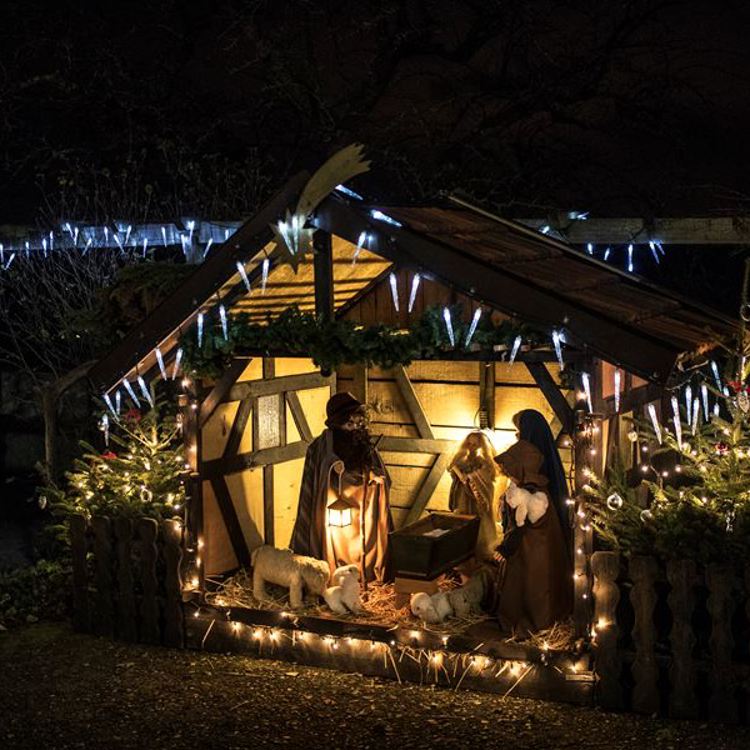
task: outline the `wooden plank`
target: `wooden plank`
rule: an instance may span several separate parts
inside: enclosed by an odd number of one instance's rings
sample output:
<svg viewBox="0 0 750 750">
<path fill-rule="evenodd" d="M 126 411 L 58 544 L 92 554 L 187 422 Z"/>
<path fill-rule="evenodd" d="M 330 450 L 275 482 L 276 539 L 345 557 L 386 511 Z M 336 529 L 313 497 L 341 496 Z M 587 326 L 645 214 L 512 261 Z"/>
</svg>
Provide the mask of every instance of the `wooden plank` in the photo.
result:
<svg viewBox="0 0 750 750">
<path fill-rule="evenodd" d="M 406 522 L 408 524 L 416 521 L 420 518 L 426 507 L 432 495 L 446 471 L 451 459 L 451 455 L 444 453 L 440 453 L 437 457 L 429 473 L 421 486 L 407 517 Z"/>
<path fill-rule="evenodd" d="M 328 320 L 332 319 L 334 314 L 332 241 L 331 234 L 325 231 L 319 230 L 313 234 L 313 249 L 315 300 L 315 314 L 319 319 Z"/>
<path fill-rule="evenodd" d="M 128 518 L 115 518 L 113 524 L 116 539 L 117 557 L 117 577 L 118 589 L 116 607 L 117 618 L 116 625 L 116 631 L 119 638 L 129 642 L 137 641 L 136 610 L 135 594 L 133 585 L 132 562 L 133 522 Z"/>
<path fill-rule="evenodd" d="M 448 440 L 418 438 L 402 437 L 398 437 L 385 435 L 380 440 L 378 444 L 378 449 L 382 451 L 389 451 L 409 453 L 429 453 L 434 454 L 448 452 L 455 449 L 455 445 L 454 441 Z"/>
<path fill-rule="evenodd" d="M 144 643 L 155 644 L 161 643 L 158 593 L 158 581 L 156 569 L 158 556 L 156 541 L 158 533 L 158 523 L 152 518 L 139 518 L 136 526 L 140 550 L 139 579 L 141 594 L 139 605 L 139 640 Z"/>
<path fill-rule="evenodd" d="M 330 196 L 321 204 L 316 215 L 316 225 L 354 242 L 363 230 L 373 235 L 372 251 L 397 263 L 408 262 L 430 270 L 438 280 L 500 311 L 522 317 L 529 323 L 547 328 L 560 325 L 567 319 L 569 328 L 594 351 L 611 361 L 620 361 L 634 372 L 647 378 L 664 382 L 669 378 L 681 347 L 642 332 L 629 325 L 588 309 L 581 304 L 517 276 L 507 269 L 499 270 L 442 242 L 414 232 L 405 227 L 386 226 L 370 217 L 364 210 Z"/>
<path fill-rule="evenodd" d="M 206 480 L 213 480 L 224 475 L 261 467 L 304 457 L 308 445 L 307 441 L 298 441 L 290 444 L 246 453 L 235 454 L 235 456 L 208 461 L 203 464 L 202 477 Z"/>
<path fill-rule="evenodd" d="M 396 382 L 399 390 L 405 402 L 419 433 L 421 438 L 430 439 L 434 439 L 434 435 L 428 419 L 403 366 L 397 365 L 393 370 Z"/>
<path fill-rule="evenodd" d="M 227 395 L 232 387 L 247 367 L 250 357 L 235 357 L 229 366 L 224 372 L 209 393 L 203 400 L 199 408 L 198 426 L 202 428 L 220 402 L 225 400 Z"/>
<path fill-rule="evenodd" d="M 553 411 L 560 422 L 563 430 L 569 434 L 573 431 L 573 411 L 559 387 L 555 382 L 544 364 L 528 362 L 525 365 L 537 385 L 544 395 Z"/>
<path fill-rule="evenodd" d="M 289 406 L 293 419 L 302 441 L 311 442 L 313 437 L 308 421 L 300 403 L 299 396 L 295 390 L 285 392 L 286 402 Z"/>
<path fill-rule="evenodd" d="M 241 401 L 233 422 L 231 429 L 223 454 L 225 456 L 230 456 L 237 453 L 251 413 L 253 408 L 253 398 L 248 398 Z"/>
<path fill-rule="evenodd" d="M 94 516 L 91 521 L 94 536 L 93 549 L 95 565 L 95 579 L 96 585 L 95 606 L 92 618 L 93 633 L 99 635 L 112 637 L 114 631 L 114 610 L 113 597 L 114 591 L 113 572 L 114 562 L 112 548 L 111 522 L 109 518 L 101 516 Z"/>
<path fill-rule="evenodd" d="M 279 393 L 257 398 L 258 428 L 258 434 L 254 436 L 254 445 L 260 449 L 276 447 L 282 444 L 280 431 L 281 421 L 285 412 L 285 399 L 283 393 Z M 262 467 L 263 475 L 263 531 L 265 544 L 275 546 L 274 499 L 274 469 L 272 465 L 266 465 Z M 272 379 L 275 374 L 275 364 L 272 358 L 266 357 L 263 361 L 263 380 Z M 328 254 L 330 259 L 331 238 L 328 234 L 327 241 Z"/>
<path fill-rule="evenodd" d="M 163 542 L 163 556 L 165 569 L 164 586 L 164 644 L 171 647 L 180 648 L 184 647 L 184 622 L 181 601 L 182 580 L 181 575 L 182 553 L 182 526 L 178 521 L 171 519 L 162 521 L 161 526 Z"/>
<path fill-rule="evenodd" d="M 352 393 L 362 404 L 367 404 L 369 399 L 368 386 L 368 368 L 364 365 L 355 365 L 353 368 L 353 381 L 351 387 Z"/>
<path fill-rule="evenodd" d="M 248 398 L 285 392 L 329 386 L 331 382 L 331 376 L 324 376 L 318 373 L 285 376 L 262 380 L 237 383 L 229 389 L 225 401 L 241 401 Z"/>
<path fill-rule="evenodd" d="M 496 367 L 495 362 L 489 363 L 479 363 L 479 388 L 480 392 L 479 401 L 480 414 L 480 427 L 485 428 L 494 429 L 495 423 L 495 383 L 496 377 L 495 373 Z"/>
<path fill-rule="evenodd" d="M 90 623 L 88 569 L 87 559 L 88 549 L 87 533 L 88 525 L 86 518 L 81 514 L 73 514 L 68 518 L 71 547 L 73 598 L 73 625 L 75 630 L 79 632 L 90 632 L 91 622 Z"/>
<path fill-rule="evenodd" d="M 223 475 L 210 477 L 210 482 L 234 552 L 240 566 L 245 567 L 250 567 L 250 553 L 238 519 L 236 511 L 227 485 Z"/>
</svg>

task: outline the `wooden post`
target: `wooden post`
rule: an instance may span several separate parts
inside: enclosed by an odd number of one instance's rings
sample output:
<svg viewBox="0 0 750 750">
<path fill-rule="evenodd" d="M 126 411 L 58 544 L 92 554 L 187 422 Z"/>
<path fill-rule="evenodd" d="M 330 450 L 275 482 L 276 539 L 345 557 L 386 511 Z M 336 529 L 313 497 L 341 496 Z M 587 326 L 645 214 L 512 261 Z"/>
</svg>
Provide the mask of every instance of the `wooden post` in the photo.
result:
<svg viewBox="0 0 750 750">
<path fill-rule="evenodd" d="M 184 644 L 184 624 L 181 600 L 182 582 L 180 567 L 182 556 L 182 527 L 179 521 L 173 520 L 162 521 L 161 527 L 163 540 L 163 556 L 165 567 L 165 573 L 164 590 L 165 594 L 164 613 L 164 643 L 169 646 L 181 648 Z"/>
<path fill-rule="evenodd" d="M 271 464 L 262 467 L 263 476 L 264 542 L 269 545 L 275 545 L 274 495 L 274 468 Z M 264 380 L 272 379 L 275 375 L 275 363 L 273 358 L 264 357 L 262 371 Z M 255 408 L 254 423 L 258 430 L 263 421 L 263 415 L 258 414 L 261 407 L 266 405 L 265 401 L 261 402 L 257 399 Z M 281 420 L 280 414 L 285 411 L 284 395 L 281 393 L 275 396 L 265 397 L 272 398 L 278 402 L 277 410 L 279 415 L 276 419 Z M 254 434 L 254 446 L 259 445 Z M 325 235 L 328 239 L 330 246 L 330 235 Z M 283 444 L 279 435 L 279 445 Z M 317 264 L 315 270 L 317 280 Z M 317 299 L 317 286 L 316 288 L 316 301 Z"/>
<path fill-rule="evenodd" d="M 619 552 L 597 552 L 592 555 L 591 564 L 594 581 L 593 591 L 594 601 L 594 625 L 596 629 L 595 658 L 595 669 L 598 679 L 597 688 L 599 705 L 608 709 L 621 709 L 623 705 L 623 692 L 620 680 L 622 665 L 618 642 L 620 631 L 616 614 L 620 593 L 617 582 L 620 566 Z"/>
<path fill-rule="evenodd" d="M 133 525 L 130 518 L 116 518 L 113 523 L 117 544 L 117 556 L 118 566 L 117 570 L 118 590 L 116 609 L 117 615 L 117 636 L 126 641 L 133 642 L 137 640 L 136 610 L 131 563 L 133 531 Z"/>
<path fill-rule="evenodd" d="M 638 713 L 651 714 L 659 711 L 658 670 L 655 657 L 656 630 L 653 617 L 657 599 L 655 585 L 658 569 L 656 561 L 653 557 L 633 556 L 630 560 L 629 570 L 633 585 L 630 596 L 635 615 L 635 622 L 633 630 L 633 639 L 635 643 L 636 653 L 632 668 L 635 681 L 633 692 L 633 709 Z"/>
<path fill-rule="evenodd" d="M 735 723 L 738 719 L 738 708 L 734 693 L 735 689 L 732 662 L 733 641 L 732 630 L 732 619 L 734 608 L 732 594 L 734 574 L 730 566 L 712 564 L 706 567 L 706 581 L 709 591 L 707 604 L 711 619 L 711 631 L 710 642 L 711 659 L 709 717 L 714 720 Z"/>
<path fill-rule="evenodd" d="M 86 518 L 81 514 L 74 514 L 69 517 L 69 526 L 71 543 L 73 598 L 73 623 L 74 629 L 80 632 L 89 632 L 91 627 L 89 606 L 87 552 L 88 552 L 87 533 L 88 524 Z"/>
<path fill-rule="evenodd" d="M 158 530 L 158 523 L 152 518 L 140 518 L 137 523 L 138 535 L 140 539 L 140 561 L 139 574 L 142 594 L 139 608 L 140 620 L 140 642 L 156 644 L 161 643 L 159 622 L 158 583 L 156 572 L 156 564 L 158 556 L 156 541 Z"/>
<path fill-rule="evenodd" d="M 480 427 L 494 430 L 495 422 L 495 391 L 496 365 L 494 361 L 489 362 L 479 362 L 479 387 Z"/>
<path fill-rule="evenodd" d="M 329 320 L 333 318 L 334 312 L 334 292 L 332 246 L 332 239 L 331 234 L 321 230 L 314 232 L 313 240 L 314 252 L 313 258 L 315 297 L 315 311 L 318 318 Z"/>
<path fill-rule="evenodd" d="M 666 567 L 667 578 L 671 588 L 668 597 L 668 602 L 672 617 L 672 625 L 670 639 L 672 659 L 669 672 L 670 684 L 669 715 L 674 718 L 696 718 L 698 714 L 698 702 L 695 690 L 696 686 L 696 676 L 693 652 L 696 640 L 693 631 L 692 619 L 695 605 L 694 586 L 696 571 L 695 563 L 689 560 L 668 560 Z"/>
<path fill-rule="evenodd" d="M 93 548 L 95 563 L 95 574 L 96 586 L 95 609 L 93 620 L 93 630 L 96 635 L 112 636 L 114 629 L 113 578 L 112 574 L 113 566 L 111 526 L 109 518 L 102 516 L 96 516 L 91 519 L 94 536 L 94 543 Z"/>
</svg>

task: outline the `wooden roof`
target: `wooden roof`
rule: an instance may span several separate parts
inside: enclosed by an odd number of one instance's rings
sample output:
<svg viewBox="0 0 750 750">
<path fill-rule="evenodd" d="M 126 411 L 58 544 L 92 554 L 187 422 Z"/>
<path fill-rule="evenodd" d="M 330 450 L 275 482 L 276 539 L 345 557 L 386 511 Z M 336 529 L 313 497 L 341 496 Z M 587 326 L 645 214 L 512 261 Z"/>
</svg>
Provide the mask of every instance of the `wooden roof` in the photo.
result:
<svg viewBox="0 0 750 750">
<path fill-rule="evenodd" d="M 333 194 L 318 209 L 312 223 L 333 235 L 334 306 L 343 312 L 368 293 L 394 267 L 416 269 L 460 293 L 500 311 L 544 328 L 565 328 L 570 342 L 644 377 L 665 383 L 681 355 L 709 346 L 736 333 L 736 323 L 718 313 L 593 258 L 551 238 L 463 203 L 428 206 L 376 207 L 402 225 L 397 226 L 372 217 L 371 206 Z M 270 226 L 293 204 L 308 176 L 301 174 L 294 178 L 226 243 L 218 246 L 175 293 L 92 369 L 90 376 L 97 388 L 108 391 L 122 378 L 155 371 L 155 347 L 159 346 L 166 360 L 184 330 L 191 325 L 199 312 L 214 312 L 220 299 L 230 313 L 244 312 L 260 322 L 294 304 L 304 311 L 314 311 L 313 261 L 304 258 L 297 273 L 275 258 Z M 269 256 L 273 263 L 264 295 L 259 291 L 262 260 Z M 363 230 L 371 239 L 352 265 L 355 244 Z M 249 295 L 235 265 L 242 261 L 253 289 Z"/>
</svg>

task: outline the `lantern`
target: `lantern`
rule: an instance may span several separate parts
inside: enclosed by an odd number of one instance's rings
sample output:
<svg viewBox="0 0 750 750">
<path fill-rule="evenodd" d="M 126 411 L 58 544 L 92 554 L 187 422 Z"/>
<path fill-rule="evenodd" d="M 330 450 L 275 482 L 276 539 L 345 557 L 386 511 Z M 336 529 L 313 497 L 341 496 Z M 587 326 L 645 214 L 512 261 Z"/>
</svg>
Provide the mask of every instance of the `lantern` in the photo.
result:
<svg viewBox="0 0 750 750">
<path fill-rule="evenodd" d="M 328 525 L 332 527 L 346 527 L 351 525 L 351 506 L 340 497 L 328 506 Z"/>
</svg>

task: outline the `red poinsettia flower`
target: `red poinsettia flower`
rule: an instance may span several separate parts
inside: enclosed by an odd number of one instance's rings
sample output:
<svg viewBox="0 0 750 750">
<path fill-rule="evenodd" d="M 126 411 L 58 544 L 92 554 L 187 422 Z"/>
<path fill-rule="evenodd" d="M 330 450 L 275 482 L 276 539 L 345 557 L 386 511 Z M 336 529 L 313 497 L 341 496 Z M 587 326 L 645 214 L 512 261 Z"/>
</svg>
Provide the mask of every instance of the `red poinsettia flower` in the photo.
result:
<svg viewBox="0 0 750 750">
<path fill-rule="evenodd" d="M 113 452 L 112 451 L 108 451 L 102 454 L 102 458 L 106 459 L 107 460 L 116 459 L 117 455 Z"/>
</svg>

